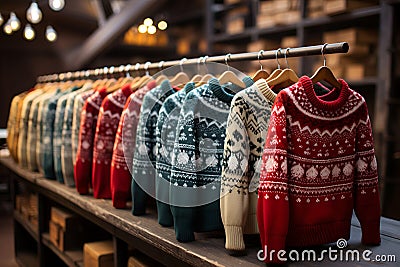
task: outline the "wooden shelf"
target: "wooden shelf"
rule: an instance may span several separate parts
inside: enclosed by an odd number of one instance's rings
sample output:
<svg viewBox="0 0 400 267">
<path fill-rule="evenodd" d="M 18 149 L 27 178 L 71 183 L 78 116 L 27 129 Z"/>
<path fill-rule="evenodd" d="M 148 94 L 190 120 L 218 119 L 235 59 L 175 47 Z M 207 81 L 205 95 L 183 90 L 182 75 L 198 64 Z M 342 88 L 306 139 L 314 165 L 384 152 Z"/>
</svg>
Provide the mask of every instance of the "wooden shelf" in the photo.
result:
<svg viewBox="0 0 400 267">
<path fill-rule="evenodd" d="M 83 267 L 83 253 L 81 250 L 65 251 L 64 252 L 60 250 L 55 246 L 53 244 L 50 240 L 50 235 L 47 233 L 43 233 L 42 236 L 42 241 L 45 246 L 46 246 L 56 254 L 64 263 L 70 267 Z"/>
<path fill-rule="evenodd" d="M 39 239 L 38 229 L 35 229 L 30 222 L 23 217 L 22 214 L 17 211 L 14 211 L 13 217 L 14 215 L 14 220 L 18 222 L 37 242 Z"/>
<path fill-rule="evenodd" d="M 33 252 L 19 251 L 15 258 L 16 261 L 19 266 L 24 267 L 39 267 L 39 265 L 38 256 L 34 253 Z"/>
</svg>

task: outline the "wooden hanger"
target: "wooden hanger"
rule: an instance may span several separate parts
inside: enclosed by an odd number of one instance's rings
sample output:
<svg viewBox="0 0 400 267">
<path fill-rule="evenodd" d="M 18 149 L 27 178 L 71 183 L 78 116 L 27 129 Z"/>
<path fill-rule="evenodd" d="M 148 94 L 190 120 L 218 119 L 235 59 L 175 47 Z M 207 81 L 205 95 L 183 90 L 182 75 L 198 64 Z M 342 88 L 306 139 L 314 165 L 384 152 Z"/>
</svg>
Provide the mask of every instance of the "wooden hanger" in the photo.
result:
<svg viewBox="0 0 400 267">
<path fill-rule="evenodd" d="M 231 71 L 229 66 L 227 62 L 231 55 L 230 53 L 225 56 L 225 64 L 227 65 L 228 69 L 228 70 L 222 73 L 218 79 L 221 85 L 222 84 L 231 83 L 236 85 L 242 88 L 245 88 L 246 86 L 242 80 L 233 72 Z"/>
<path fill-rule="evenodd" d="M 136 81 L 131 83 L 131 90 L 134 91 L 135 91 L 140 88 L 146 83 L 152 79 L 152 78 L 149 74 L 148 70 L 148 66 L 152 63 L 148 62 L 146 62 L 144 66 L 145 71 L 145 75 L 141 77 L 137 80 Z M 140 63 L 137 63 L 135 66 L 135 70 L 139 71 Z"/>
<path fill-rule="evenodd" d="M 326 66 L 326 58 L 324 54 L 325 46 L 326 48 L 327 44 L 326 42 L 321 49 L 321 53 L 324 59 L 323 64 L 314 74 L 311 78 L 312 82 L 315 83 L 322 81 L 323 81 L 327 82 L 336 88 L 341 89 L 342 85 L 341 84 L 336 78 L 330 68 Z"/>
<path fill-rule="evenodd" d="M 271 80 L 277 77 L 282 71 L 278 58 L 278 51 L 280 54 L 281 48 L 280 48 L 276 50 L 275 53 L 277 64 L 278 68 L 273 71 L 267 79 L 264 80 L 268 81 Z"/>
<path fill-rule="evenodd" d="M 260 58 L 263 54 L 264 50 L 260 50 L 257 57 L 260 65 L 260 70 L 257 71 L 253 77 L 252 76 L 253 81 L 256 81 L 260 79 L 266 79 L 271 75 L 268 72 L 263 69 L 263 65 L 261 63 Z"/>
<path fill-rule="evenodd" d="M 178 73 L 170 80 L 170 84 L 173 86 L 182 86 L 189 82 L 190 80 L 190 79 L 187 74 L 183 71 L 183 62 L 187 60 L 186 58 L 183 58 L 180 63 L 180 65 L 181 71 Z"/>
<path fill-rule="evenodd" d="M 270 88 L 271 87 L 284 83 L 287 84 L 293 84 L 297 82 L 299 78 L 298 77 L 296 73 L 291 69 L 290 68 L 288 64 L 287 57 L 286 58 L 287 53 L 290 48 L 286 48 L 285 51 L 285 58 L 287 66 L 287 68 L 282 71 L 277 77 L 268 81 L 267 82 Z"/>
</svg>

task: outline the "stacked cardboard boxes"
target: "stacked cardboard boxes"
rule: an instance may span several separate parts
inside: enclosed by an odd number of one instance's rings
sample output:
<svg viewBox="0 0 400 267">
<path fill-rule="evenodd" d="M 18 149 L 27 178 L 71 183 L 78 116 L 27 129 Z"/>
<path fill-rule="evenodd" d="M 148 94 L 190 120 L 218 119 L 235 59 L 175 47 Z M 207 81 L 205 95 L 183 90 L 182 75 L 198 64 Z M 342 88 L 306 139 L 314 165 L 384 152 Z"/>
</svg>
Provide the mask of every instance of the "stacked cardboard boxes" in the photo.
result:
<svg viewBox="0 0 400 267">
<path fill-rule="evenodd" d="M 307 8 L 308 17 L 313 18 L 328 15 L 335 15 L 344 13 L 349 12 L 353 10 L 370 6 L 378 5 L 380 1 L 374 0 L 328 0 L 324 1 L 318 0 L 309 0 Z"/>
<path fill-rule="evenodd" d="M 300 5 L 300 0 L 271 0 L 267 1 L 259 1 L 259 12 L 257 16 L 257 27 L 262 28 L 267 28 L 276 26 L 281 25 L 287 25 L 296 23 L 301 20 Z"/>
<path fill-rule="evenodd" d="M 225 21 L 226 29 L 226 33 L 231 34 L 236 34 L 240 33 L 244 31 L 246 27 L 246 18 L 249 14 L 249 10 L 247 6 L 241 6 L 243 7 L 238 7 L 231 10 L 226 14 Z"/>
<path fill-rule="evenodd" d="M 29 193 L 26 193 L 22 194 L 16 195 L 15 200 L 15 210 L 19 212 L 23 217 L 25 219 L 28 221 L 36 228 L 38 227 L 38 198 L 37 194 Z"/>
<path fill-rule="evenodd" d="M 336 77 L 340 77 L 352 81 L 357 80 L 376 75 L 377 63 L 377 49 L 378 35 L 377 31 L 373 29 L 355 28 L 349 28 L 345 29 L 323 33 L 323 43 L 333 43 L 343 41 L 348 42 L 350 48 L 348 54 L 339 54 L 327 55 L 327 65 L 334 73 Z M 315 70 L 320 67 L 323 61 L 317 61 L 314 67 Z"/>
</svg>

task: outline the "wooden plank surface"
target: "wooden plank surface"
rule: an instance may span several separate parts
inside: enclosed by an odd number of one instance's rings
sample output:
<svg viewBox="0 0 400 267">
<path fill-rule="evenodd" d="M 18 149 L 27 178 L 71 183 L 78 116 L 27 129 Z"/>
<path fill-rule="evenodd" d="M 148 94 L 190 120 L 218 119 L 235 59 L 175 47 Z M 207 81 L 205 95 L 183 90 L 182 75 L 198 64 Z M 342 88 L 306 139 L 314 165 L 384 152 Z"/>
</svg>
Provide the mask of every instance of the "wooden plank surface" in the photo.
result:
<svg viewBox="0 0 400 267">
<path fill-rule="evenodd" d="M 156 213 L 152 211 L 142 217 L 133 216 L 129 210 L 119 210 L 114 208 L 110 200 L 94 199 L 91 195 L 82 196 L 77 193 L 75 188 L 70 188 L 55 181 L 37 178 L 36 182 L 42 193 L 70 209 L 104 227 L 109 232 L 133 246 L 140 244 L 145 244 L 172 258 L 176 258 L 191 266 L 266 266 L 256 258 L 260 247 L 259 242 L 252 242 L 247 245 L 247 255 L 242 257 L 229 256 L 224 247 L 224 232 L 217 232 L 196 234 L 196 241 L 189 243 L 179 243 L 175 238 L 175 233 L 172 227 L 168 228 L 158 225 Z M 375 247 L 365 247 L 360 244 L 361 236 L 361 230 L 354 218 L 350 239 L 348 243 L 348 249 L 356 249 L 361 252 L 367 249 L 372 250 L 372 256 L 380 254 L 385 255 L 395 255 L 400 262 L 400 241 L 397 236 L 390 236 L 390 232 L 398 233 L 400 229 L 398 222 L 382 218 L 382 245 Z M 323 261 L 326 266 L 397 266 L 396 262 L 386 263 L 371 262 L 361 261 L 356 263 L 339 261 L 333 262 L 326 256 Z M 321 266 L 321 261 L 306 261 L 304 262 L 292 262 L 288 266 Z M 319 246 L 316 251 L 326 250 L 330 246 Z M 142 241 L 142 243 L 130 243 L 131 238 Z M 333 243 L 332 249 L 338 249 Z M 164 265 L 172 265 L 161 261 Z M 162 260 L 155 255 L 156 260 Z M 30 173 L 20 171 L 17 173 Z"/>
<path fill-rule="evenodd" d="M 50 240 L 50 236 L 48 233 L 44 233 L 43 235 L 42 233 L 42 239 L 43 243 L 57 255 L 64 263 L 70 267 L 74 267 L 81 263 L 83 260 L 83 251 L 76 250 L 74 251 L 62 251 L 55 246 L 54 245 Z"/>
<path fill-rule="evenodd" d="M 39 236 L 37 226 L 35 229 L 35 227 L 30 221 L 25 219 L 22 215 L 22 214 L 14 210 L 13 216 L 15 221 L 16 221 L 27 230 L 30 235 L 37 241 L 39 240 Z"/>
<path fill-rule="evenodd" d="M 22 168 L 10 157 L 0 157 L 0 163 L 7 168 L 12 171 L 19 176 L 24 178 L 28 181 L 32 183 L 36 183 L 36 179 L 42 179 L 44 178 L 42 174 L 36 172 L 32 172 L 28 170 Z"/>
</svg>

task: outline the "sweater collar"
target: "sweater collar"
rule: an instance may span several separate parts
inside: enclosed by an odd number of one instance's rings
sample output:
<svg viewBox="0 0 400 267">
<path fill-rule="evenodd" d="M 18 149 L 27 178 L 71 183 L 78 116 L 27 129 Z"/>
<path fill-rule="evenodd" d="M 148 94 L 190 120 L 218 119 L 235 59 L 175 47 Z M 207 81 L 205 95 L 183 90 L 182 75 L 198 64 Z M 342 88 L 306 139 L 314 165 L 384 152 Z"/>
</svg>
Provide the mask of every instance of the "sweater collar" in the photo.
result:
<svg viewBox="0 0 400 267">
<path fill-rule="evenodd" d="M 334 110 L 340 108 L 347 100 L 350 94 L 350 90 L 347 83 L 344 80 L 340 79 L 338 80 L 341 84 L 340 92 L 337 98 L 328 101 L 324 100 L 316 95 L 313 87 L 313 83 L 311 79 L 307 76 L 303 76 L 299 79 L 299 83 L 302 85 L 309 100 L 314 106 L 321 109 L 330 110 Z"/>
<path fill-rule="evenodd" d="M 266 99 L 272 102 L 274 102 L 276 97 L 276 95 L 270 88 L 267 83 L 265 79 L 260 79 L 255 82 L 256 87 L 260 90 L 260 91 Z"/>
<path fill-rule="evenodd" d="M 230 104 L 234 96 L 234 95 L 227 92 L 221 86 L 217 78 L 211 78 L 209 81 L 209 87 L 210 89 L 217 98 L 223 102 Z"/>
</svg>

